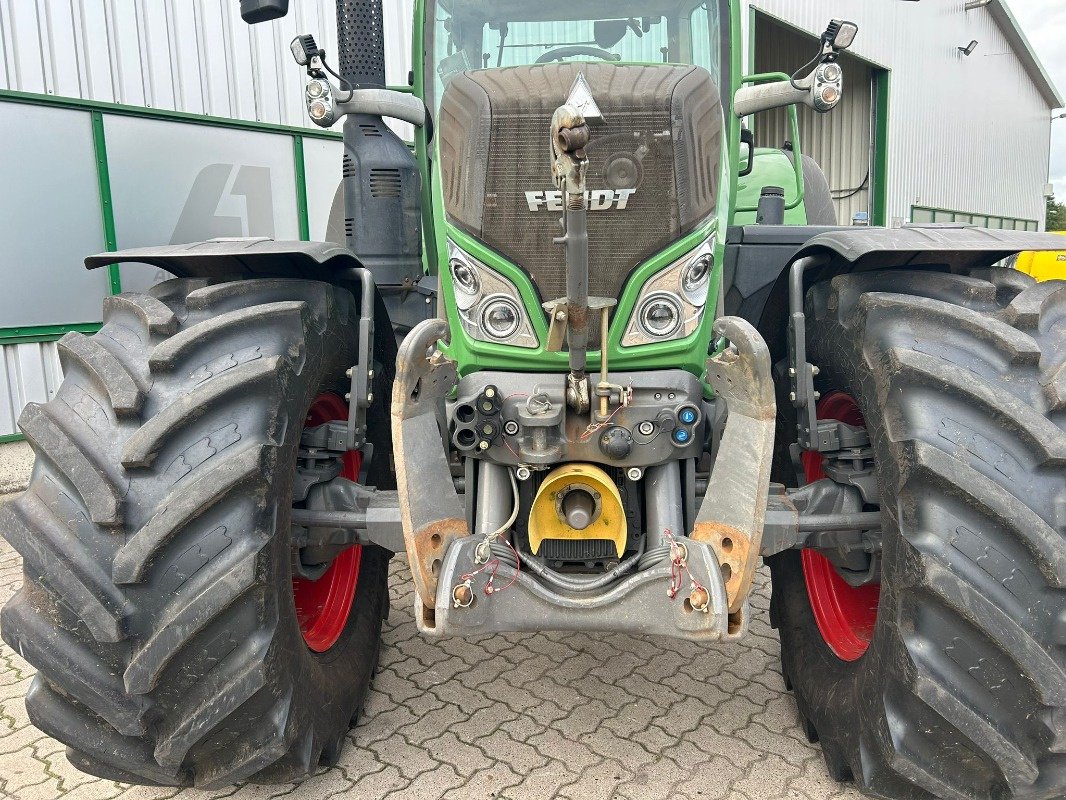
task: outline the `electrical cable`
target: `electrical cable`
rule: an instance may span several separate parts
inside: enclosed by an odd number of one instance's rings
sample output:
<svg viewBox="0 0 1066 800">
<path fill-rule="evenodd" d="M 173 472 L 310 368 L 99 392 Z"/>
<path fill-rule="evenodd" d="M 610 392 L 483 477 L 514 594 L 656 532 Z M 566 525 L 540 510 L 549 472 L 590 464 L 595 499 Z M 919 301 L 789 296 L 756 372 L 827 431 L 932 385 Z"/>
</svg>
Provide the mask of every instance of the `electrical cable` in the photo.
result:
<svg viewBox="0 0 1066 800">
<path fill-rule="evenodd" d="M 806 87 L 799 86 L 797 83 L 797 76 L 804 72 L 818 63 L 823 57 L 821 50 L 817 56 L 794 72 L 790 77 L 790 81 L 792 88 L 801 91 L 803 91 Z"/>
<path fill-rule="evenodd" d="M 517 481 L 513 471 L 508 468 L 508 474 L 511 482 L 513 495 L 513 508 L 510 516 L 500 527 L 493 532 L 485 535 L 483 541 L 475 551 L 475 558 L 477 563 L 485 563 L 479 559 L 484 555 L 487 560 L 493 544 L 515 524 L 519 513 L 520 501 L 520 496 Z"/>
<path fill-rule="evenodd" d="M 576 577 L 564 575 L 544 566 L 522 552 L 515 551 L 525 567 L 546 581 L 567 591 L 582 592 L 601 588 L 630 571 L 637 566 L 643 550 L 643 544 L 638 552 L 621 562 L 610 570 L 596 577 L 580 579 Z"/>
<path fill-rule="evenodd" d="M 518 484 L 513 472 L 508 468 L 508 474 L 511 482 L 513 494 L 513 508 L 510 517 L 495 531 L 485 536 L 483 541 L 475 549 L 474 561 L 476 568 L 460 577 L 461 581 L 468 582 L 479 573 L 488 569 L 490 574 L 482 591 L 488 596 L 505 590 L 516 584 L 520 568 L 518 558 L 519 554 L 506 538 L 503 542 L 515 558 L 508 555 L 502 557 L 495 550 L 501 546 L 496 543 L 499 537 L 513 526 L 518 517 L 520 502 Z M 503 563 L 513 567 L 514 573 L 507 584 L 497 589 L 493 582 L 499 567 Z"/>
<path fill-rule="evenodd" d="M 869 183 L 871 175 L 869 170 L 859 186 L 854 189 L 831 189 L 831 194 L 834 195 L 832 199 L 837 200 L 844 200 L 853 197 L 865 189 L 866 189 Z M 846 193 L 839 196 L 836 196 L 837 193 Z"/>
<path fill-rule="evenodd" d="M 354 88 L 348 80 L 336 72 L 326 61 L 324 56 L 320 57 L 322 65 L 327 72 L 338 80 L 342 89 L 346 89 L 348 93 L 348 97 L 338 102 L 349 102 L 354 96 Z"/>
<path fill-rule="evenodd" d="M 640 558 L 638 565 L 638 571 L 645 571 L 666 562 L 670 561 L 672 556 L 672 549 L 670 545 L 664 545 L 648 551 Z"/>
</svg>

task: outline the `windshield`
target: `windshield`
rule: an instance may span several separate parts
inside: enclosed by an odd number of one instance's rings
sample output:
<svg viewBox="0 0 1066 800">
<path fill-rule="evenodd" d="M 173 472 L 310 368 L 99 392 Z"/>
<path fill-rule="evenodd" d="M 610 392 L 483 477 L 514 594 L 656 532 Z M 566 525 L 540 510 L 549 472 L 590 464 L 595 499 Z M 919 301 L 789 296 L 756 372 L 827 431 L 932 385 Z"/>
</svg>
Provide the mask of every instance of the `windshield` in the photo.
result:
<svg viewBox="0 0 1066 800">
<path fill-rule="evenodd" d="M 454 76 L 469 70 L 561 61 L 606 61 L 610 62 L 694 64 L 706 68 L 724 93 L 728 93 L 728 59 L 724 57 L 728 35 L 728 0 L 526 0 L 427 0 L 427 23 L 426 102 L 436 112 L 444 88 Z"/>
</svg>

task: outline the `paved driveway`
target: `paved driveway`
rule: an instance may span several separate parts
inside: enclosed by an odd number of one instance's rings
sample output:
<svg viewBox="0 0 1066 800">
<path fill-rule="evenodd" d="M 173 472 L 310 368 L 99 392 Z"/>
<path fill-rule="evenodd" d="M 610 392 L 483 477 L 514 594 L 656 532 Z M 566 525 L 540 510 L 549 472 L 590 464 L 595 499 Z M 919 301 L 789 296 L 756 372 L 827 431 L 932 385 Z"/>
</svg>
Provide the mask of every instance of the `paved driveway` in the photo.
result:
<svg viewBox="0 0 1066 800">
<path fill-rule="evenodd" d="M 385 627 L 380 666 L 361 724 L 350 732 L 339 766 L 298 786 L 246 787 L 216 792 L 133 787 L 87 777 L 66 764 L 62 746 L 29 725 L 22 700 L 34 671 L 6 646 L 0 647 L 0 796 L 26 800 L 61 798 L 276 798 L 491 798 L 640 798 L 738 798 L 742 800 L 859 798 L 858 792 L 840 787 L 827 776 L 820 753 L 804 739 L 778 670 L 778 640 L 768 623 L 768 587 L 765 575 L 760 576 L 750 637 L 743 645 L 706 648 L 682 642 L 615 635 L 553 634 L 497 636 L 476 641 L 425 641 L 416 632 L 411 610 L 412 596 L 405 562 L 397 558 L 390 577 L 392 612 Z M 22 578 L 19 557 L 0 541 L 0 603 L 16 591 Z"/>
</svg>

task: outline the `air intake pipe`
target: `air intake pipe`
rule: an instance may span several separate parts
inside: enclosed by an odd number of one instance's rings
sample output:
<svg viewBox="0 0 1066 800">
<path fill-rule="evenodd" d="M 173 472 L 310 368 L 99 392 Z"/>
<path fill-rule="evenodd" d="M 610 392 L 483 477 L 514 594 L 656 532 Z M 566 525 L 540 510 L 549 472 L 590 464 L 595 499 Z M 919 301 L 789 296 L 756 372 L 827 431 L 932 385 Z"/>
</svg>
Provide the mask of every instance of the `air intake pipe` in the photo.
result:
<svg viewBox="0 0 1066 800">
<path fill-rule="evenodd" d="M 416 160 L 408 147 L 379 117 L 354 113 L 346 118 L 344 126 L 344 173 L 345 229 L 347 245 L 372 273 L 378 287 L 412 287 L 423 277 L 421 250 L 421 178 Z M 383 87 L 385 83 L 383 0 L 337 0 L 338 60 L 341 77 L 353 88 Z"/>
<path fill-rule="evenodd" d="M 408 147 L 379 116 L 366 113 L 350 113 L 345 116 L 343 170 L 345 243 L 371 272 L 395 322 L 401 298 L 423 278 L 421 224 L 421 178 L 416 160 Z M 385 88 L 385 71 L 383 0 L 337 0 L 338 62 L 342 93 L 355 89 Z M 241 0 L 241 16 L 251 24 L 285 16 L 289 0 Z"/>
</svg>

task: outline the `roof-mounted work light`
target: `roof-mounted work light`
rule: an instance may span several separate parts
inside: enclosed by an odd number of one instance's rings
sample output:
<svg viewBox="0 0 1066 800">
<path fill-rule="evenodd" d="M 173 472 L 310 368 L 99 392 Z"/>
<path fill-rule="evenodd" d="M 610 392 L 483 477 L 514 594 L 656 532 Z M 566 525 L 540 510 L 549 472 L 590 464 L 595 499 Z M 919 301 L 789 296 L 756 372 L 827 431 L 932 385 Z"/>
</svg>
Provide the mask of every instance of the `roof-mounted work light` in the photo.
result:
<svg viewBox="0 0 1066 800">
<path fill-rule="evenodd" d="M 295 36 L 289 47 L 298 65 L 305 67 L 309 66 L 313 58 L 317 57 L 321 58 L 324 54 L 324 51 L 318 47 L 313 36 L 309 34 Z"/>
<path fill-rule="evenodd" d="M 840 52 L 849 49 L 853 44 L 858 32 L 858 27 L 856 23 L 838 19 L 833 19 L 822 37 L 822 41 L 836 52 Z"/>
</svg>

